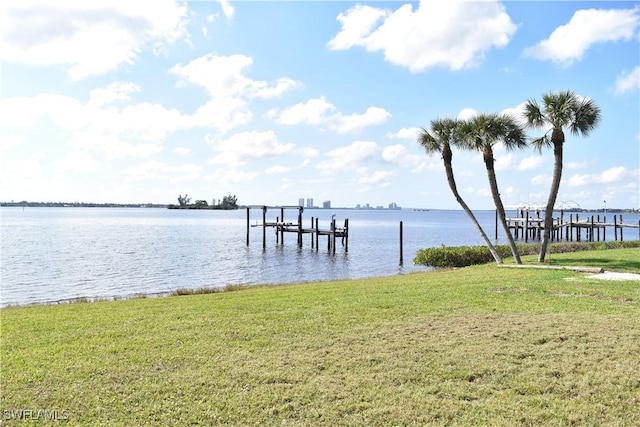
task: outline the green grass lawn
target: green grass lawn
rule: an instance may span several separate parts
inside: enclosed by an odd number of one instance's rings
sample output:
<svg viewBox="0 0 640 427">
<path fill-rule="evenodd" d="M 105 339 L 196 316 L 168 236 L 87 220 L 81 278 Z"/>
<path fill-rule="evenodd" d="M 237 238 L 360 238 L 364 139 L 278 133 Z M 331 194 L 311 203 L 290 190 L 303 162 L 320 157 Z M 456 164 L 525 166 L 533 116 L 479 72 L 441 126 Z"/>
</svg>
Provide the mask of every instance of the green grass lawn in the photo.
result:
<svg viewBox="0 0 640 427">
<path fill-rule="evenodd" d="M 584 274 L 563 270 L 511 269 L 485 265 L 465 268 L 373 279 L 253 288 L 210 294 L 59 305 L 5 308 L 1 310 L 1 381 L 0 414 L 4 425 L 26 425 L 20 416 L 38 424 L 99 425 L 492 425 L 515 426 L 597 425 L 640 426 L 640 281 L 603 281 L 586 278 Z M 590 265 L 640 273 L 640 248 L 552 255 L 551 265 Z M 46 420 L 47 416 L 67 419 L 58 421 Z"/>
</svg>

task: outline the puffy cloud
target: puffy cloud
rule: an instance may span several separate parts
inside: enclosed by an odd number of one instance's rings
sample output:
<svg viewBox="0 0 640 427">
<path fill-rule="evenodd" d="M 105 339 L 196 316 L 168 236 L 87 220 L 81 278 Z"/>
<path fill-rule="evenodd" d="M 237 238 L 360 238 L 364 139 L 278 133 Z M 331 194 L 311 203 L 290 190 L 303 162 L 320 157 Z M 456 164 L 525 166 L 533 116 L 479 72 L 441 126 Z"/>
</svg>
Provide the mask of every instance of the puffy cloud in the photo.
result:
<svg viewBox="0 0 640 427">
<path fill-rule="evenodd" d="M 542 185 L 546 186 L 551 184 L 551 177 L 544 175 L 537 175 L 531 178 L 531 185 L 542 186 Z"/>
<path fill-rule="evenodd" d="M 464 108 L 458 113 L 457 118 L 459 120 L 467 120 L 476 117 L 478 114 L 477 110 L 470 108 Z"/>
<path fill-rule="evenodd" d="M 370 174 L 364 167 L 359 173 L 358 184 L 374 185 L 380 187 L 387 187 L 390 185 L 389 178 L 395 175 L 393 172 L 389 171 L 382 170 L 374 171 Z"/>
<path fill-rule="evenodd" d="M 265 168 L 265 173 L 268 174 L 281 174 L 289 172 L 291 168 L 283 166 L 273 166 L 266 169 Z"/>
<path fill-rule="evenodd" d="M 417 72 L 438 66 L 444 66 L 454 71 L 476 65 L 490 48 L 506 46 L 516 28 L 502 5 L 496 1 L 469 2 L 457 0 L 442 2 L 422 0 L 415 11 L 411 4 L 406 4 L 394 11 L 367 6 L 357 5 L 338 15 L 337 19 L 341 25 L 341 30 L 328 44 L 329 48 L 335 50 L 344 50 L 359 46 L 371 52 L 383 51 L 386 60 L 392 63 Z"/>
<path fill-rule="evenodd" d="M 214 182 L 217 184 L 221 184 L 225 185 L 232 184 L 239 184 L 251 181 L 255 179 L 258 175 L 258 172 L 249 172 L 234 170 L 224 169 L 220 169 L 204 177 L 205 181 Z"/>
<path fill-rule="evenodd" d="M 327 153 L 327 159 L 318 163 L 317 168 L 324 174 L 331 174 L 343 171 L 354 170 L 358 169 L 364 161 L 371 159 L 378 150 L 377 144 L 372 141 L 357 141 L 349 145 L 337 148 Z"/>
<path fill-rule="evenodd" d="M 285 108 L 281 111 L 274 110 L 270 111 L 269 115 L 275 118 L 275 121 L 280 124 L 289 125 L 307 124 L 314 125 L 319 125 L 327 121 L 327 117 L 336 110 L 335 106 L 329 102 L 323 97 L 308 100 L 307 102 L 296 104 L 290 107 Z"/>
<path fill-rule="evenodd" d="M 624 166 L 617 166 L 605 170 L 599 174 L 576 174 L 569 178 L 568 184 L 573 187 L 583 186 L 593 184 L 608 184 L 621 181 L 629 177 L 634 175 L 634 172 L 630 171 Z"/>
<path fill-rule="evenodd" d="M 421 128 L 415 127 L 409 128 L 402 128 L 394 133 L 387 133 L 387 137 L 390 139 L 405 139 L 415 141 L 417 140 L 421 132 Z"/>
<path fill-rule="evenodd" d="M 41 131 L 45 128 L 67 138 L 67 143 L 76 148 L 100 152 L 111 158 L 130 156 L 144 157 L 160 151 L 167 136 L 180 130 L 195 128 L 212 128 L 224 132 L 250 121 L 251 115 L 246 102 L 240 99 L 226 98 L 208 102 L 201 106 L 191 115 L 185 115 L 174 109 L 169 109 L 159 104 L 130 102 L 130 94 L 142 91 L 137 85 L 125 82 L 116 82 L 105 87 L 92 90 L 88 102 L 83 104 L 75 98 L 53 94 L 42 94 L 32 97 L 20 97 L 0 98 L 0 126 L 5 134 L 20 135 L 27 131 Z"/>
<path fill-rule="evenodd" d="M 52 2 L 43 0 L 4 1 L 0 13 L 3 17 L 3 27 L 0 33 L 0 59 L 9 62 L 46 66 L 57 65 L 68 66 L 68 76 L 76 81 L 91 75 L 103 75 L 125 64 L 133 63 L 142 50 L 161 51 L 163 47 L 184 37 L 187 12 L 185 4 L 174 0 L 131 1 L 127 0 L 97 0 L 85 2 Z"/>
<path fill-rule="evenodd" d="M 636 34 L 636 29 L 640 22 L 640 16 L 637 8 L 633 9 L 612 9 L 608 10 L 596 9 L 580 10 L 576 11 L 568 23 L 555 29 L 548 39 L 542 41 L 537 44 L 526 49 L 524 54 L 542 60 L 550 60 L 558 64 L 565 66 L 571 65 L 574 61 L 580 60 L 584 54 L 593 44 L 622 40 L 631 40 Z"/>
<path fill-rule="evenodd" d="M 506 153 L 499 156 L 495 156 L 495 164 L 494 166 L 496 171 L 500 171 L 509 169 L 514 160 L 514 156 L 513 153 Z M 494 150 L 494 154 L 496 154 L 496 150 Z"/>
<path fill-rule="evenodd" d="M 529 170 L 537 168 L 542 165 L 544 161 L 542 157 L 540 156 L 530 156 L 521 160 L 518 167 L 518 170 L 522 171 Z"/>
<path fill-rule="evenodd" d="M 410 153 L 407 147 L 401 144 L 394 145 L 385 147 L 382 151 L 382 158 L 387 162 L 403 167 L 409 167 L 416 166 L 424 160 L 424 156 L 419 155 Z"/>
<path fill-rule="evenodd" d="M 196 127 L 213 128 L 225 132 L 242 125 L 248 124 L 252 118 L 252 114 L 246 101 L 239 98 L 223 98 L 219 99 L 213 99 L 200 106 L 193 115 L 186 118 L 186 127 Z"/>
<path fill-rule="evenodd" d="M 0 150 L 13 148 L 18 146 L 22 144 L 24 140 L 24 135 L 17 133 L 13 134 L 0 136 Z"/>
<path fill-rule="evenodd" d="M 228 0 L 218 0 L 221 6 L 223 13 L 228 20 L 230 20 L 234 17 L 235 11 L 234 7 L 230 4 Z"/>
<path fill-rule="evenodd" d="M 340 115 L 333 117 L 329 125 L 330 128 L 340 134 L 353 133 L 357 133 L 366 127 L 383 123 L 391 116 L 385 109 L 376 107 L 369 107 L 364 114 Z"/>
<path fill-rule="evenodd" d="M 340 134 L 357 133 L 366 127 L 383 123 L 392 115 L 382 108 L 376 107 L 369 107 L 365 113 L 346 115 L 337 112 L 337 108 L 323 96 L 322 97 L 308 100 L 307 102 L 299 103 L 281 110 L 274 109 L 268 112 L 268 116 L 272 118 L 279 124 L 290 125 L 307 124 L 330 129 Z"/>
<path fill-rule="evenodd" d="M 126 170 L 126 176 L 125 181 L 130 182 L 153 179 L 154 180 L 167 180 L 170 182 L 178 182 L 191 181 L 200 177 L 202 169 L 200 165 L 190 164 L 178 165 L 172 166 L 159 161 L 149 161 L 135 166 L 131 167 Z"/>
<path fill-rule="evenodd" d="M 640 88 L 640 66 L 636 66 L 632 71 L 627 73 L 623 73 L 616 79 L 615 88 L 615 94 L 621 94 L 635 91 L 637 92 Z"/>
<path fill-rule="evenodd" d="M 565 168 L 570 169 L 584 169 L 588 167 L 588 166 L 587 162 L 583 162 L 568 162 L 565 164 Z"/>
<path fill-rule="evenodd" d="M 100 164 L 95 160 L 91 154 L 84 151 L 74 151 L 64 156 L 60 161 L 59 159 L 57 166 L 60 173 L 72 172 L 92 172 L 99 168 Z"/>
<path fill-rule="evenodd" d="M 99 107 L 103 105 L 115 103 L 117 101 L 130 101 L 130 94 L 140 92 L 141 90 L 140 86 L 130 82 L 114 82 L 103 88 L 97 88 L 90 91 L 90 98 L 89 105 Z"/>
<path fill-rule="evenodd" d="M 224 164 L 232 167 L 236 167 L 251 159 L 275 157 L 289 152 L 294 148 L 294 144 L 280 142 L 273 131 L 249 131 L 236 134 L 226 139 L 216 139 L 210 140 L 217 154 L 214 158 L 210 159 L 209 164 Z"/>
<path fill-rule="evenodd" d="M 264 81 L 250 79 L 244 75 L 246 69 L 253 64 L 252 58 L 244 55 L 238 54 L 227 56 L 221 56 L 213 54 L 207 54 L 191 61 L 185 65 L 176 65 L 169 70 L 179 76 L 183 82 L 189 82 L 205 88 L 211 97 L 215 99 L 228 97 L 267 98 L 275 98 L 290 90 L 300 88 L 302 84 L 287 77 L 280 78 L 272 85 Z"/>
</svg>

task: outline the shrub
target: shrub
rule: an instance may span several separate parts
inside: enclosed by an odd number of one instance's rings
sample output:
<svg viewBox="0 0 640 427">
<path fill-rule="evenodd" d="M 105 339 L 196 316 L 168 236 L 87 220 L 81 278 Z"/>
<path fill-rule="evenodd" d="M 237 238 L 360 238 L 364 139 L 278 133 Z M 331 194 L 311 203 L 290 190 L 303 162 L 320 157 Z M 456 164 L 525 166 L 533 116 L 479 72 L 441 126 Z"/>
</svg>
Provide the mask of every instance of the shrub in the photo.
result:
<svg viewBox="0 0 640 427">
<path fill-rule="evenodd" d="M 443 245 L 440 247 L 428 248 L 418 250 L 413 260 L 414 264 L 443 268 L 463 267 L 492 262 L 493 258 L 490 252 L 486 246 L 464 246 L 448 247 Z M 622 241 L 603 242 L 558 242 L 550 244 L 547 253 L 557 253 L 572 252 L 590 250 L 597 250 L 640 247 L 640 240 L 621 242 Z M 539 244 L 521 244 L 517 245 L 520 255 L 534 255 L 539 253 Z M 495 249 L 503 259 L 512 256 L 509 245 L 496 245 Z"/>
</svg>

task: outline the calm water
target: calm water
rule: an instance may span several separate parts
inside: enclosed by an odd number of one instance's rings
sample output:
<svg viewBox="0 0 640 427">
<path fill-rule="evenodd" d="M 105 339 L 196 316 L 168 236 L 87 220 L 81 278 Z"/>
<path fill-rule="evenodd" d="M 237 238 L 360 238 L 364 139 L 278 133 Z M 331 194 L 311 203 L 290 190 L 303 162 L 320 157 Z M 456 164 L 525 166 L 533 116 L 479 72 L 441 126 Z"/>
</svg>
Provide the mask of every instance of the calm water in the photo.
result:
<svg viewBox="0 0 640 427">
<path fill-rule="evenodd" d="M 327 237 L 320 237 L 320 249 L 311 249 L 311 235 L 305 235 L 302 249 L 298 247 L 296 234 L 285 233 L 285 245 L 277 244 L 273 229 L 267 229 L 267 248 L 262 249 L 262 228 L 251 228 L 250 245 L 246 246 L 246 211 L 187 211 L 162 209 L 112 208 L 1 208 L 0 213 L 0 302 L 0 306 L 52 302 L 82 297 L 93 298 L 129 297 L 138 294 L 162 294 L 181 288 L 222 287 L 228 284 L 268 284 L 392 275 L 426 269 L 413 265 L 412 259 L 419 248 L 446 245 L 483 244 L 482 240 L 463 211 L 315 210 L 304 210 L 304 225 L 309 226 L 312 216 L 319 218 L 321 228 L 328 228 L 333 213 L 339 225 L 350 218 L 349 253 L 339 243 L 335 256 L 327 251 Z M 494 213 L 490 211 L 475 212 L 489 236 L 494 237 Z M 404 222 L 404 265 L 399 264 L 399 223 Z M 262 211 L 252 209 L 250 223 L 261 221 Z M 284 219 L 296 221 L 298 211 L 286 210 Z M 270 209 L 266 220 L 274 221 L 280 210 Z M 628 230 L 625 235 L 637 240 L 637 230 Z M 630 222 L 638 220 L 638 215 L 628 215 Z M 505 243 L 500 234 L 498 243 Z"/>
</svg>

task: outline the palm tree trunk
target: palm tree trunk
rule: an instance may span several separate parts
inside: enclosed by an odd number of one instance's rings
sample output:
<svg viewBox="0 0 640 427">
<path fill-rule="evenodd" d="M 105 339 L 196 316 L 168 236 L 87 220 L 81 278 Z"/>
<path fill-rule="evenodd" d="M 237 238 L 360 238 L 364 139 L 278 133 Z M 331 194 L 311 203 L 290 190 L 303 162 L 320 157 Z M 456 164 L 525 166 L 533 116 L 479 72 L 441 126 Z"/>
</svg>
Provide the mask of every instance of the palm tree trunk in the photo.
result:
<svg viewBox="0 0 640 427">
<path fill-rule="evenodd" d="M 511 232 L 506 221 L 506 216 L 504 207 L 499 194 L 496 176 L 495 175 L 493 156 L 492 149 L 488 146 L 484 151 L 483 155 L 486 167 L 490 186 L 493 198 L 503 229 L 508 240 L 511 251 L 515 261 L 518 264 L 522 264 L 521 258 Z"/>
<path fill-rule="evenodd" d="M 562 174 L 563 164 L 563 148 L 564 136 L 563 134 L 560 141 L 553 141 L 555 136 L 555 129 L 552 138 L 554 145 L 554 169 L 551 187 L 545 211 L 543 240 L 542 239 L 538 262 L 543 263 L 545 260 L 548 244 L 550 238 L 553 225 L 553 216 L 554 208 L 558 193 Z"/>
<path fill-rule="evenodd" d="M 479 223 L 471 210 L 458 193 L 456 183 L 454 178 L 451 160 L 451 152 L 449 147 L 448 152 L 448 156 L 446 152 L 448 147 L 443 150 L 443 156 L 445 169 L 448 182 L 450 188 L 459 205 L 460 205 L 469 217 L 480 234 L 497 264 L 503 264 L 503 261 L 499 254 L 490 240 Z"/>
</svg>

